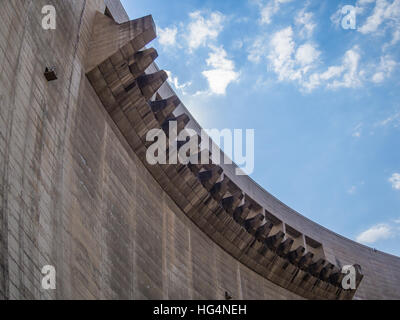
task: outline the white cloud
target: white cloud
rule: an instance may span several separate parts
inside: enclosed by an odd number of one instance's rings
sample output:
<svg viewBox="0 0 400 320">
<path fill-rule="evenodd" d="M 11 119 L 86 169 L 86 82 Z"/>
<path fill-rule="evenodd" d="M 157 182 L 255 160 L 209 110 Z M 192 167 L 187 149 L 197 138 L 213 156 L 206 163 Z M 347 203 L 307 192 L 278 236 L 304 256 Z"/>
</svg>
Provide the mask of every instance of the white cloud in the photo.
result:
<svg viewBox="0 0 400 320">
<path fill-rule="evenodd" d="M 306 12 L 305 8 L 303 8 L 297 15 L 295 19 L 295 23 L 301 28 L 299 33 L 301 37 L 305 38 L 309 38 L 311 37 L 316 26 L 315 22 L 313 20 L 313 14 L 310 12 Z"/>
<path fill-rule="evenodd" d="M 361 57 L 358 51 L 358 47 L 356 46 L 346 52 L 342 60 L 342 64 L 337 66 L 330 66 L 325 72 L 319 73 L 313 73 L 308 79 L 304 81 L 303 86 L 309 91 L 310 91 L 321 85 L 325 84 L 328 88 L 335 89 L 343 87 L 346 88 L 353 88 L 361 86 L 365 71 L 359 69 L 359 61 Z"/>
<path fill-rule="evenodd" d="M 391 3 L 385 0 L 377 0 L 373 11 L 371 15 L 367 18 L 365 23 L 357 30 L 363 34 L 374 33 L 380 31 L 383 24 L 387 23 L 389 27 L 394 28 L 398 30 L 400 21 L 400 0 L 395 0 Z M 370 1 L 363 1 L 359 3 L 362 5 Z"/>
<path fill-rule="evenodd" d="M 381 223 L 377 224 L 362 232 L 356 237 L 356 241 L 361 243 L 370 244 L 376 243 L 380 240 L 386 240 L 391 238 L 400 237 L 400 218 L 396 219 L 391 219 L 389 223 Z"/>
<path fill-rule="evenodd" d="M 159 27 L 157 28 L 158 34 L 158 40 L 161 45 L 167 46 L 171 46 L 175 45 L 176 41 L 177 33 L 178 31 L 176 27 L 172 27 L 170 28 L 168 27 L 164 29 Z"/>
<path fill-rule="evenodd" d="M 363 6 L 367 4 L 375 2 L 375 0 L 358 0 L 357 3 L 358 6 Z"/>
<path fill-rule="evenodd" d="M 369 8 L 370 4 L 375 4 L 371 15 L 367 17 L 366 21 L 364 23 L 361 27 L 357 27 L 358 31 L 364 34 L 372 33 L 376 33 L 380 31 L 382 27 L 382 25 L 388 23 L 392 27 L 396 24 L 393 24 L 394 20 L 399 19 L 399 8 L 400 4 L 399 0 L 395 0 L 391 3 L 386 0 L 358 0 L 355 5 L 356 9 L 357 21 L 357 25 L 360 18 Z M 330 19 L 333 24 L 337 27 L 341 25 L 343 15 L 342 11 L 343 5 L 339 5 L 336 11 L 331 15 Z"/>
<path fill-rule="evenodd" d="M 311 44 L 310 43 L 306 43 L 306 44 L 301 45 L 297 50 L 295 57 L 297 62 L 302 66 L 309 66 L 313 64 L 319 58 L 320 54 L 320 52 Z"/>
<path fill-rule="evenodd" d="M 376 83 L 380 83 L 391 76 L 398 63 L 388 55 L 381 56 L 379 64 L 367 64 L 361 65 L 361 55 L 359 47 L 355 46 L 344 53 L 341 64 L 330 66 L 324 71 L 320 71 L 311 73 L 320 63 L 321 52 L 317 49 L 316 45 L 310 42 L 306 42 L 299 46 L 295 41 L 295 34 L 291 26 L 274 33 L 269 41 L 264 37 L 257 37 L 249 51 L 248 59 L 253 62 L 259 63 L 269 50 L 268 58 L 271 68 L 277 75 L 279 81 L 296 81 L 304 90 L 309 92 L 318 87 L 325 86 L 330 89 L 347 88 L 357 88 L 363 85 L 365 81 L 370 81 Z"/>
<path fill-rule="evenodd" d="M 306 89 L 310 91 L 321 85 L 325 84 L 328 88 L 335 89 L 343 87 L 346 88 L 353 88 L 361 86 L 363 77 L 365 72 L 363 70 L 359 70 L 359 61 L 361 57 L 358 51 L 358 47 L 354 47 L 345 53 L 342 60 L 342 64 L 337 66 L 330 66 L 325 72 L 312 74 L 303 84 Z"/>
<path fill-rule="evenodd" d="M 390 225 L 386 224 L 378 224 L 363 232 L 356 237 L 356 241 L 358 242 L 370 244 L 374 243 L 380 240 L 384 240 L 390 238 L 394 236 L 394 232 L 392 227 Z"/>
<path fill-rule="evenodd" d="M 385 10 L 387 6 L 387 2 L 384 0 L 377 0 L 376 5 L 375 7 L 372 15 L 368 17 L 364 25 L 358 29 L 358 31 L 364 34 L 375 32 L 382 22 L 383 23 Z"/>
<path fill-rule="evenodd" d="M 325 71 L 311 73 L 320 63 L 321 52 L 317 49 L 316 45 L 309 41 L 297 46 L 295 39 L 295 33 L 290 26 L 273 34 L 269 41 L 264 37 L 257 37 L 249 51 L 248 60 L 258 63 L 266 56 L 272 71 L 276 73 L 279 81 L 296 81 L 304 90 L 309 92 L 318 87 L 325 86 L 330 89 L 345 88 L 355 88 L 361 86 L 366 77 L 366 71 L 360 67 L 361 54 L 357 45 L 345 52 L 340 65 L 329 66 Z M 381 63 L 374 73 L 385 71 L 385 77 L 391 73 L 388 71 L 393 69 L 393 61 L 387 58 L 381 59 Z"/>
<path fill-rule="evenodd" d="M 321 74 L 321 79 L 327 80 L 341 76 L 341 80 L 335 80 L 327 85 L 328 87 L 335 88 L 345 87 L 346 88 L 354 88 L 362 86 L 364 81 L 370 81 L 377 84 L 382 82 L 386 79 L 389 78 L 398 64 L 397 62 L 387 55 L 380 57 L 380 61 L 379 64 L 372 64 L 361 66 L 360 65 L 361 56 L 357 45 L 350 50 L 347 51 L 345 55 L 341 66 L 330 67 L 325 73 Z"/>
<path fill-rule="evenodd" d="M 202 72 L 203 76 L 207 78 L 209 84 L 209 88 L 212 93 L 222 95 L 226 94 L 226 89 L 230 83 L 239 80 L 239 73 L 235 71 L 235 66 L 233 61 L 228 59 L 226 51 L 221 47 L 210 46 L 212 52 L 210 52 L 209 57 L 206 62 L 208 66 L 213 68 Z"/>
<path fill-rule="evenodd" d="M 196 49 L 201 46 L 206 46 L 209 41 L 216 40 L 223 28 L 223 23 L 225 19 L 224 15 L 218 12 L 213 12 L 207 17 L 203 16 L 200 11 L 196 11 L 189 14 L 191 21 L 188 26 L 188 30 L 189 32 L 186 37 L 190 50 Z"/>
<path fill-rule="evenodd" d="M 339 6 L 337 10 L 331 15 L 330 19 L 332 23 L 333 23 L 335 27 L 339 27 L 341 23 L 342 16 L 341 9 L 342 11 L 342 6 Z"/>
<path fill-rule="evenodd" d="M 291 27 L 286 27 L 288 28 L 282 30 L 275 33 L 272 38 L 270 43 L 272 48 L 269 58 L 273 69 L 278 75 L 280 81 L 287 79 L 293 80 L 299 77 L 299 74 L 296 74 L 293 69 L 294 65 L 294 61 L 292 57 L 295 51 L 295 43 L 293 40 L 293 31 Z"/>
<path fill-rule="evenodd" d="M 400 190 L 400 174 L 398 173 L 393 173 L 393 175 L 389 178 L 389 182 L 392 184 L 392 188 L 396 190 Z"/>
<path fill-rule="evenodd" d="M 371 80 L 376 83 L 380 83 L 384 81 L 386 79 L 385 78 L 389 77 L 394 69 L 397 65 L 397 63 L 390 57 L 386 55 L 381 57 L 379 66 L 377 67 L 375 72 Z"/>
<path fill-rule="evenodd" d="M 279 11 L 281 4 L 290 2 L 293 0 L 270 0 L 266 5 L 262 5 L 259 1 L 261 20 L 260 18 L 260 23 L 263 24 L 270 24 L 272 21 L 273 16 Z"/>
<path fill-rule="evenodd" d="M 384 120 L 377 123 L 376 125 L 379 126 L 385 126 L 393 124 L 394 127 L 399 127 L 400 125 L 400 112 L 398 112 L 390 116 Z"/>
<path fill-rule="evenodd" d="M 289 80 L 292 81 L 297 81 L 301 84 L 305 75 L 307 74 L 310 69 L 314 68 L 316 63 L 318 60 L 320 53 L 312 43 L 306 43 L 300 46 L 296 50 L 296 44 L 293 38 L 293 31 L 290 26 L 275 33 L 272 37 L 270 43 L 271 48 L 268 58 L 272 69 L 278 76 L 279 81 Z"/>
<path fill-rule="evenodd" d="M 168 76 L 168 80 L 169 82 L 175 89 L 180 90 L 184 94 L 186 94 L 185 89 L 190 86 L 191 86 L 192 82 L 188 82 L 181 84 L 179 81 L 178 77 L 173 75 L 171 71 L 166 70 L 166 72 Z"/>
<path fill-rule="evenodd" d="M 393 34 L 392 41 L 391 39 L 390 45 L 394 45 L 398 43 L 400 40 L 400 29 L 398 29 L 394 31 Z"/>
<path fill-rule="evenodd" d="M 382 49 L 383 52 L 388 51 L 386 50 L 392 46 L 396 45 L 400 40 L 400 22 L 397 28 L 398 29 L 393 30 L 392 35 L 392 37 L 391 41 L 386 42 L 383 46 Z"/>
<path fill-rule="evenodd" d="M 363 70 L 359 71 L 359 62 L 361 57 L 356 46 L 354 48 L 347 51 L 344 56 L 342 66 L 339 66 L 337 70 L 343 70 L 343 75 L 342 79 L 335 80 L 327 87 L 338 88 L 343 87 L 348 88 L 352 88 L 360 86 L 362 81 L 361 81 L 363 74 Z"/>
<path fill-rule="evenodd" d="M 250 47 L 249 49 L 248 60 L 254 63 L 260 63 L 260 62 L 265 55 L 268 50 L 268 42 L 269 42 L 266 36 L 258 36 L 254 41 Z"/>
<path fill-rule="evenodd" d="M 338 66 L 331 66 L 324 72 L 320 75 L 320 78 L 323 80 L 328 80 L 339 76 L 343 73 L 344 69 L 344 66 L 342 65 Z"/>
<path fill-rule="evenodd" d="M 376 72 L 372 78 L 372 81 L 376 83 L 380 83 L 384 81 L 384 73 L 382 72 L 378 72 L 377 74 Z"/>
<path fill-rule="evenodd" d="M 272 16 L 278 12 L 279 8 L 279 7 L 275 1 L 270 1 L 266 6 L 262 8 L 260 13 L 261 15 L 261 24 L 270 24 L 272 20 Z"/>
<path fill-rule="evenodd" d="M 314 73 L 310 75 L 308 79 L 307 79 L 302 83 L 303 87 L 306 91 L 310 92 L 321 85 L 320 76 L 318 73 Z"/>
<path fill-rule="evenodd" d="M 356 45 L 346 51 L 343 56 L 340 64 L 328 66 L 321 70 L 321 53 L 316 45 L 310 41 L 316 25 L 313 21 L 313 14 L 307 11 L 305 6 L 295 17 L 295 27 L 289 26 L 276 32 L 269 38 L 265 35 L 261 35 L 255 38 L 248 51 L 248 60 L 258 64 L 267 58 L 270 69 L 277 75 L 278 81 L 290 81 L 298 83 L 302 90 L 309 92 L 321 86 L 331 89 L 348 88 L 359 88 L 367 82 L 380 83 L 392 75 L 394 70 L 399 64 L 388 55 L 384 55 L 376 62 L 363 62 L 360 48 Z M 372 1 L 368 0 L 359 0 L 356 5 L 358 13 L 362 13 Z M 269 1 L 264 8 L 267 12 L 275 12 L 272 9 L 280 6 L 281 1 Z M 396 2 L 400 4 L 400 0 L 394 0 L 392 4 L 385 5 L 385 17 L 395 17 L 394 13 L 388 13 L 389 8 L 397 8 Z M 340 20 L 341 8 L 330 18 L 338 24 Z M 400 32 L 394 35 L 394 41 L 400 41 Z M 369 27 L 366 21 L 365 30 L 372 28 L 372 21 Z M 264 15 L 264 22 L 270 21 L 266 18 L 272 15 Z"/>
<path fill-rule="evenodd" d="M 365 70 L 360 67 L 361 55 L 357 46 L 347 50 L 343 57 L 340 65 L 327 67 L 326 71 L 310 73 L 311 70 L 316 68 L 320 59 L 320 52 L 315 45 L 309 42 L 297 46 L 294 40 L 294 33 L 292 27 L 288 27 L 273 34 L 269 43 L 270 49 L 268 56 L 271 68 L 278 76 L 278 81 L 296 81 L 305 91 L 310 91 L 322 85 L 332 89 L 343 88 L 355 88 L 361 86 L 365 77 Z M 262 50 L 254 50 L 256 48 L 263 48 L 265 41 L 261 38 L 255 41 L 248 59 L 252 61 L 259 62 L 263 56 Z M 392 63 L 385 59 L 381 62 L 381 70 L 388 70 L 392 67 Z M 259 54 L 252 53 L 255 51 Z"/>
</svg>

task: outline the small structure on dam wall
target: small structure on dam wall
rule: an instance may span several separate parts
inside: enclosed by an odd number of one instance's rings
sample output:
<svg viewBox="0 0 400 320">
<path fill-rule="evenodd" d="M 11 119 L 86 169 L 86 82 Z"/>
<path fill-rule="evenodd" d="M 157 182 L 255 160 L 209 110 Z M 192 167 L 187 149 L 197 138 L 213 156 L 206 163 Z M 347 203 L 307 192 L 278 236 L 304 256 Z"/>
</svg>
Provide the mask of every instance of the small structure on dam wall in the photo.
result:
<svg viewBox="0 0 400 320">
<path fill-rule="evenodd" d="M 169 124 L 176 121 L 178 133 L 191 129 L 200 134 L 201 129 L 168 84 L 166 72 L 159 70 L 155 63 L 158 53 L 149 43 L 157 36 L 152 16 L 130 20 L 118 0 L 39 0 L 31 1 L 9 0 L 0 5 L 0 209 L 0 299 L 353 299 L 400 299 L 400 259 L 367 247 L 340 236 L 305 218 L 269 194 L 248 177 L 235 175 L 236 165 L 214 164 L 212 154 L 208 150 L 209 164 L 150 164 L 145 157 L 150 144 L 145 137 L 153 129 L 168 131 Z M 53 6 L 57 15 L 56 29 L 44 29 L 42 8 L 49 5 Z M 355 288 L 343 288 L 343 266 L 350 266 L 354 270 Z M 43 287 L 44 269 L 54 273 L 55 289 Z M 186 143 L 177 143 L 178 152 Z M 197 145 L 198 154 L 205 153 Z"/>
</svg>

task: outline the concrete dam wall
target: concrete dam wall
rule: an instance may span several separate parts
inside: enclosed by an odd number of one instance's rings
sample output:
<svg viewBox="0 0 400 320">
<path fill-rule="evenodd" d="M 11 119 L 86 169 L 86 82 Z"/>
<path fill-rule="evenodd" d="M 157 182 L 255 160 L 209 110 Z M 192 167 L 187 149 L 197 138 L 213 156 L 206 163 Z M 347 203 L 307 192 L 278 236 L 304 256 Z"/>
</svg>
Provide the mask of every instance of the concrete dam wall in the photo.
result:
<svg viewBox="0 0 400 320">
<path fill-rule="evenodd" d="M 163 128 L 168 121 L 177 120 L 179 131 L 186 128 L 201 129 L 166 81 L 166 75 L 154 62 L 158 53 L 150 47 L 156 33 L 153 18 L 149 16 L 130 21 L 118 0 L 1 0 L 0 8 L 0 299 L 225 299 L 227 294 L 236 299 L 400 299 L 400 259 L 353 242 L 318 225 L 289 208 L 260 187 L 247 176 L 235 176 L 235 165 L 150 165 L 145 161 L 146 133 L 150 128 Z M 340 287 L 341 269 L 344 265 L 355 265 L 357 272 L 357 289 L 345 290 Z M 58 13 L 56 30 L 44 30 L 42 7 L 52 4 Z M 56 274 L 56 290 L 45 290 L 42 286 L 42 268 L 47 265 L 55 266 Z M 45 69 L 55 66 L 57 79 L 49 82 L 44 75 Z"/>
</svg>

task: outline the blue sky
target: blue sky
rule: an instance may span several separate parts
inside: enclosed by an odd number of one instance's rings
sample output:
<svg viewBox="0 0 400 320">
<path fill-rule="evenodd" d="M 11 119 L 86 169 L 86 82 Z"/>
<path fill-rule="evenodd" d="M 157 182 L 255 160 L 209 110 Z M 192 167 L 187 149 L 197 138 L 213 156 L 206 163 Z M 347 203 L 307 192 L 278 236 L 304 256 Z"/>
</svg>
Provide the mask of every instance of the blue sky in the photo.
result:
<svg viewBox="0 0 400 320">
<path fill-rule="evenodd" d="M 330 229 L 347 237 L 383 251 L 400 256 L 400 20 L 400 0 L 319 1 L 277 0 L 168 0 L 156 0 L 146 1 L 122 0 L 131 20 L 152 13 L 158 29 L 158 39 L 151 44 L 159 51 L 158 66 L 169 72 L 169 81 L 186 106 L 204 128 L 255 129 L 255 169 L 251 177 L 272 194 L 305 216 Z M 343 17 L 341 7 L 352 4 L 356 9 L 356 29 L 344 29 L 341 24 Z"/>
</svg>

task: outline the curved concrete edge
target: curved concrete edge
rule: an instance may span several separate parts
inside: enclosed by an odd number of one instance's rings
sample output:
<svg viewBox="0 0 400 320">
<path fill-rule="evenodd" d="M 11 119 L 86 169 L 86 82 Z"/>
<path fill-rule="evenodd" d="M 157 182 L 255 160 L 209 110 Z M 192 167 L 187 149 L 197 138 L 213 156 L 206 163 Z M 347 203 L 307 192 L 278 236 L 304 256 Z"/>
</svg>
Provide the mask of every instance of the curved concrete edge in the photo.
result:
<svg viewBox="0 0 400 320">
<path fill-rule="evenodd" d="M 264 208 L 283 222 L 283 229 L 287 226 L 294 228 L 302 234 L 307 236 L 315 240 L 323 246 L 323 252 L 327 260 L 340 266 L 355 263 L 362 265 L 362 271 L 365 276 L 355 296 L 355 299 L 371 299 L 385 296 L 389 298 L 400 298 L 400 287 L 396 284 L 400 283 L 400 258 L 383 252 L 378 251 L 337 234 L 303 216 L 283 203 L 265 190 L 251 178 L 247 176 L 236 176 L 234 173 L 237 166 L 233 165 L 221 165 L 228 177 Z M 189 127 L 199 132 L 201 128 L 189 111 L 182 103 L 175 112 L 175 116 L 185 112 L 190 118 Z M 176 94 L 168 83 L 164 83 L 158 91 L 162 99 Z M 152 73 L 160 70 L 154 62 L 146 71 L 146 73 Z M 123 14 L 117 12 L 116 16 L 122 16 Z"/>
</svg>

